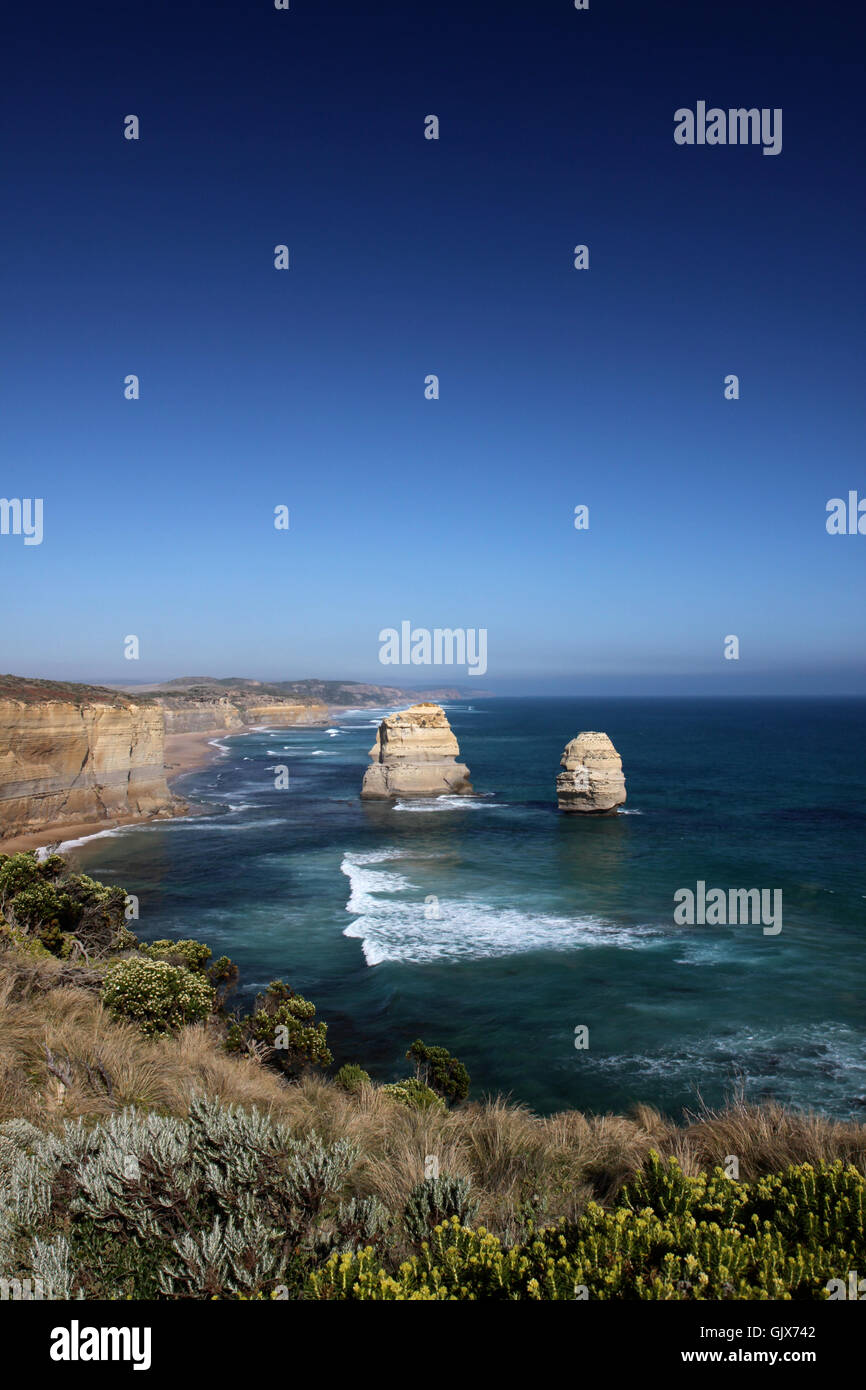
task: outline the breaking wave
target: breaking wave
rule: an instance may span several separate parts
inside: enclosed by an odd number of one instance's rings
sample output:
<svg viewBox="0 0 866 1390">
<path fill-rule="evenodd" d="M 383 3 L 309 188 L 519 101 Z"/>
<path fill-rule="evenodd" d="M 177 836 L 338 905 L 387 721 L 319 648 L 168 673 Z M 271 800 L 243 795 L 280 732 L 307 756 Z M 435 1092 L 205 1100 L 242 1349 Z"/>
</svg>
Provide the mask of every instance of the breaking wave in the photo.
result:
<svg viewBox="0 0 866 1390">
<path fill-rule="evenodd" d="M 346 910 L 355 916 L 342 934 L 360 940 L 367 965 L 374 966 L 387 961 L 416 964 L 514 955 L 533 951 L 550 950 L 564 951 L 604 945 L 635 950 L 663 940 L 663 933 L 650 926 L 625 927 L 596 916 L 570 917 L 505 908 L 481 901 L 437 898 L 402 874 L 381 866 L 394 859 L 418 860 L 407 851 L 389 850 L 345 855 L 340 868 L 351 884 Z"/>
</svg>

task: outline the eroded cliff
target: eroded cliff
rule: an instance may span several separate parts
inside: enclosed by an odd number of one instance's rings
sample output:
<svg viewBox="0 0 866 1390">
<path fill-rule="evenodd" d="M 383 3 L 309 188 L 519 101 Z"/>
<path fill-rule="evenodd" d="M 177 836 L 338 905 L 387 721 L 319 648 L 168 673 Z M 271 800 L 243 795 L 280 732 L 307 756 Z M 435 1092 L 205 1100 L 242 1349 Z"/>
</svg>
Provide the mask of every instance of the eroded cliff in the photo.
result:
<svg viewBox="0 0 866 1390">
<path fill-rule="evenodd" d="M 164 714 L 156 704 L 128 698 L 100 688 L 0 677 L 0 841 L 35 831 L 52 832 L 74 824 L 123 821 L 176 813 L 181 803 L 170 793 L 164 775 Z"/>
<path fill-rule="evenodd" d="M 166 735 L 195 732 L 238 731 L 256 725 L 267 725 L 278 727 L 300 724 L 315 725 L 327 723 L 328 706 L 317 702 L 302 702 L 279 699 L 257 699 L 242 695 L 217 695 L 209 692 L 180 694 L 157 694 L 152 697 L 164 712 Z"/>
</svg>

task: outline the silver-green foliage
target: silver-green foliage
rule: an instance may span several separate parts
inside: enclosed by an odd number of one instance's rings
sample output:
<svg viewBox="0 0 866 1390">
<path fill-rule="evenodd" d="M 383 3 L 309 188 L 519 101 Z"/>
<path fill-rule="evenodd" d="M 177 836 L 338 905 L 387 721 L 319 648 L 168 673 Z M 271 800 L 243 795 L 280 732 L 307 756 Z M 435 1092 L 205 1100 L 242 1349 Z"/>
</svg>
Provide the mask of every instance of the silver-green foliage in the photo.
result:
<svg viewBox="0 0 866 1390">
<path fill-rule="evenodd" d="M 125 1109 L 88 1128 L 79 1120 L 53 1136 L 16 1120 L 0 1128 L 0 1276 L 41 1276 L 46 1286 L 66 1291 L 54 1296 L 123 1297 L 197 1297 L 249 1295 L 279 1279 L 310 1252 L 336 1247 L 344 1224 L 339 1198 L 357 1158 L 357 1148 L 343 1140 L 327 1145 L 314 1132 L 301 1138 L 263 1113 L 196 1098 L 185 1120 Z"/>
<path fill-rule="evenodd" d="M 470 1180 L 463 1178 L 453 1178 L 445 1175 L 415 1183 L 411 1191 L 404 1213 L 404 1223 L 409 1239 L 418 1243 L 428 1238 L 433 1229 L 446 1219 L 457 1217 L 461 1225 L 470 1225 L 478 1210 L 478 1203 L 470 1194 Z"/>
</svg>

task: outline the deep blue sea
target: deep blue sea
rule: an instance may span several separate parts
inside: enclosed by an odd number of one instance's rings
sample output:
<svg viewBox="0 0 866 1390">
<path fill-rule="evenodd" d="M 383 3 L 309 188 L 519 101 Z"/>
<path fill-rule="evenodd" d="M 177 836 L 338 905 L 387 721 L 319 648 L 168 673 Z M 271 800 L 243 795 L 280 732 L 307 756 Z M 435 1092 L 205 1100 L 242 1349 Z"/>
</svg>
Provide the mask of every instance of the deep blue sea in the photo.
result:
<svg viewBox="0 0 866 1390">
<path fill-rule="evenodd" d="M 861 1119 L 866 1107 L 866 873 L 866 702 L 854 700 L 483 699 L 445 705 L 477 795 L 389 805 L 362 803 L 358 794 L 381 710 L 343 714 L 330 729 L 261 731 L 221 738 L 218 761 L 179 780 L 176 791 L 212 806 L 207 815 L 105 833 L 70 849 L 80 868 L 139 897 L 141 937 L 197 937 L 241 966 L 240 1004 L 277 976 L 318 1005 L 337 1062 L 360 1062 L 380 1081 L 407 1074 L 404 1051 L 416 1037 L 450 1048 L 471 1070 L 474 1095 L 501 1091 L 542 1111 L 566 1108 L 621 1111 L 642 1100 L 673 1114 L 699 1103 L 718 1104 L 732 1089 Z M 555 808 L 554 781 L 563 747 L 578 731 L 607 731 L 622 757 L 629 797 L 624 812 L 603 819 L 563 815 Z M 674 893 L 701 880 L 710 887 L 782 889 L 783 931 L 765 936 L 760 925 L 675 926 Z M 289 788 L 274 789 L 276 765 L 289 767 Z M 588 1027 L 588 1049 L 575 1048 L 575 1028 Z"/>
</svg>

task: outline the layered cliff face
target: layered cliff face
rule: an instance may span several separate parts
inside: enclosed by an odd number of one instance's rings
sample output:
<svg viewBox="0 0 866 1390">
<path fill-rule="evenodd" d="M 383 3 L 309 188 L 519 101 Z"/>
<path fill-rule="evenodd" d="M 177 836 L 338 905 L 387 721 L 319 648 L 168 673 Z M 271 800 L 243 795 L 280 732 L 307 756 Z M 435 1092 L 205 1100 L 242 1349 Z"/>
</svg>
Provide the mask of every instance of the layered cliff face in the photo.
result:
<svg viewBox="0 0 866 1390">
<path fill-rule="evenodd" d="M 382 720 L 370 756 L 373 760 L 364 777 L 360 796 L 371 799 L 417 796 L 427 797 L 445 794 L 472 794 L 468 767 L 457 761 L 459 747 L 443 709 L 434 703 L 420 703 Z"/>
<path fill-rule="evenodd" d="M 236 707 L 226 698 L 215 699 L 158 701 L 164 715 L 166 735 L 184 733 L 240 729 L 244 727 L 244 721 Z"/>
<path fill-rule="evenodd" d="M 157 705 L 96 694 L 88 699 L 40 698 L 41 692 L 24 691 L 21 698 L 8 698 L 0 688 L 0 840 L 72 824 L 176 814 L 181 803 L 169 793 L 164 772 L 164 725 L 162 712 Z"/>
<path fill-rule="evenodd" d="M 280 727 L 299 724 L 312 725 L 327 722 L 328 710 L 324 704 L 279 700 L 251 699 L 245 696 L 207 694 L 163 697 L 158 695 L 154 697 L 164 713 L 166 734 L 240 730 L 255 724 L 265 724 Z"/>
<path fill-rule="evenodd" d="M 562 772 L 556 777 L 556 789 L 559 809 L 568 812 L 602 813 L 611 811 L 626 801 L 626 791 L 621 759 L 608 736 L 602 732 L 587 731 L 581 733 L 567 744 L 561 759 Z"/>
<path fill-rule="evenodd" d="M 328 722 L 328 706 L 318 703 L 303 703 L 280 702 L 281 703 L 247 704 L 244 711 L 246 720 L 251 723 L 268 725 L 275 727 L 294 725 L 320 725 Z"/>
</svg>

